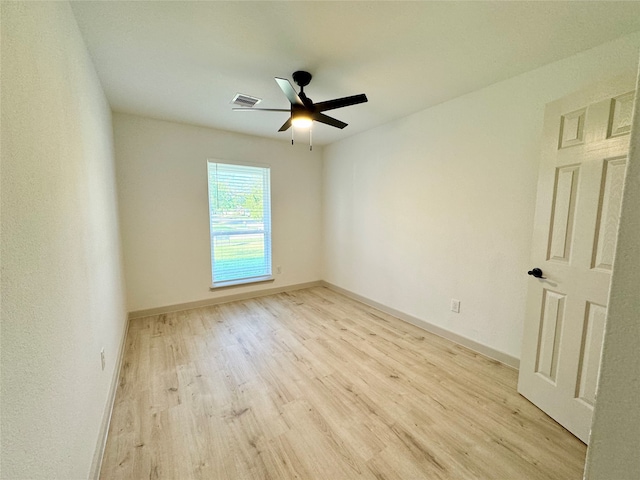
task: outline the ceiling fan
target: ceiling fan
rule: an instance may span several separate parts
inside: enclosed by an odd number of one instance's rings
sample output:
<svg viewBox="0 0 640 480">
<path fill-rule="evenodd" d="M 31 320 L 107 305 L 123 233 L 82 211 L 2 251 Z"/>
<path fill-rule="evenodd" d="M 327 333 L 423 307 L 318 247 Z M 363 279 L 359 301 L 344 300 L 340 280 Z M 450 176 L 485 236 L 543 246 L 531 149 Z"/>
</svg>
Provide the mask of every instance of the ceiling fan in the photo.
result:
<svg viewBox="0 0 640 480">
<path fill-rule="evenodd" d="M 303 71 L 295 71 L 292 76 L 294 81 L 300 88 L 300 92 L 297 94 L 291 83 L 287 79 L 276 77 L 275 79 L 281 89 L 289 101 L 291 105 L 290 109 L 237 108 L 234 108 L 235 111 L 254 111 L 254 110 L 265 111 L 290 112 L 290 117 L 279 129 L 280 132 L 288 130 L 292 125 L 298 127 L 310 127 L 313 121 L 329 125 L 341 129 L 345 128 L 348 124 L 327 115 L 321 112 L 367 102 L 366 94 L 362 94 L 315 103 L 304 94 L 304 87 L 310 83 L 312 76 L 309 72 Z"/>
</svg>

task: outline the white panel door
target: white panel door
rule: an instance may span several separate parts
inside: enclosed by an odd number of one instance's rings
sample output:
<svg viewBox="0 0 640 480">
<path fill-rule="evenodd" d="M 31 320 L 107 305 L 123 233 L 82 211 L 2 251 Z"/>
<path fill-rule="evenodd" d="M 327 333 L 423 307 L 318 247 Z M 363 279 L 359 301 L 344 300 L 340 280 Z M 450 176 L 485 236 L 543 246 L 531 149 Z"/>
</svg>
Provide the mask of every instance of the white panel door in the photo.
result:
<svg viewBox="0 0 640 480">
<path fill-rule="evenodd" d="M 518 386 L 518 391 L 583 441 L 588 443 L 599 369 L 611 273 L 613 262 L 628 148 L 634 90 L 634 78 L 625 76 L 549 104 L 546 108 L 533 237 L 531 266 Z"/>
</svg>

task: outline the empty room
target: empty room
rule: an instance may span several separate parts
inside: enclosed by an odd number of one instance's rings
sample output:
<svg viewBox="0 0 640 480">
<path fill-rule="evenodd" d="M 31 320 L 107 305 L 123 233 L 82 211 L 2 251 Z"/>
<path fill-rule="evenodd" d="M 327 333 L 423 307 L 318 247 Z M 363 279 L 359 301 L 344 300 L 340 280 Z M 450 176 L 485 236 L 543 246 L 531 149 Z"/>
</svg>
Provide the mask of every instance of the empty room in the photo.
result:
<svg viewBox="0 0 640 480">
<path fill-rule="evenodd" d="M 640 119 L 637 95 L 640 52 L 640 1 L 287 1 L 0 1 L 1 172 L 0 479 L 9 480 L 60 479 L 379 479 L 638 480 L 640 473 Z"/>
</svg>

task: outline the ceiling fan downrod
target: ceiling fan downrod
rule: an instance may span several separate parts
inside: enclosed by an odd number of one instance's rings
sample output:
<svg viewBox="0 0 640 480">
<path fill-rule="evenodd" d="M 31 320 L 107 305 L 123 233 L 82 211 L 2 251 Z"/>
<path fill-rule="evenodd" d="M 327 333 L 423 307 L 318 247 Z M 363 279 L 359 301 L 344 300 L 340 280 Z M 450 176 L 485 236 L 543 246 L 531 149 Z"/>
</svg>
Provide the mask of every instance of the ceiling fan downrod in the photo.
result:
<svg viewBox="0 0 640 480">
<path fill-rule="evenodd" d="M 308 72 L 304 71 L 297 71 L 292 74 L 293 81 L 301 88 L 301 92 L 303 92 L 304 87 L 308 85 L 312 79 L 312 75 Z"/>
</svg>

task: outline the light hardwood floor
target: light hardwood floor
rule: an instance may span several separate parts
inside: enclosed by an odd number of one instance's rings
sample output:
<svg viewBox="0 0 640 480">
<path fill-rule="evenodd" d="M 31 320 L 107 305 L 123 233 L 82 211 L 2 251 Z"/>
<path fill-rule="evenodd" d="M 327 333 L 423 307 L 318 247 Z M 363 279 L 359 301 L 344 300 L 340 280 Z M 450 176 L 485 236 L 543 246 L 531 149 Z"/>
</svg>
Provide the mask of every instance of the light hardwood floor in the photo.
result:
<svg viewBox="0 0 640 480">
<path fill-rule="evenodd" d="M 517 371 L 321 286 L 305 290 L 134 320 L 130 324 L 124 362 L 101 473 L 101 479 L 412 479 L 581 479 L 586 446 L 516 393 Z"/>
</svg>

